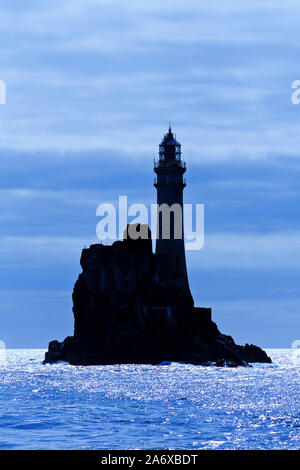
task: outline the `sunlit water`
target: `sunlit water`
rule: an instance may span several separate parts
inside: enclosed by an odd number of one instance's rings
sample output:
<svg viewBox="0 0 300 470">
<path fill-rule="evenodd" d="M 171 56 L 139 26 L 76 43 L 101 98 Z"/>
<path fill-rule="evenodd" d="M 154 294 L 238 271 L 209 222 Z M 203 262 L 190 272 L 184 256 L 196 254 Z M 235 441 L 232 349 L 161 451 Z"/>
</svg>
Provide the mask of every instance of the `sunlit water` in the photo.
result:
<svg viewBox="0 0 300 470">
<path fill-rule="evenodd" d="M 275 363 L 269 365 L 255 365 L 251 368 L 222 368 L 194 366 L 174 363 L 160 366 L 128 365 L 76 367 L 65 364 L 42 365 L 44 350 L 8 350 L 6 365 L 0 365 L 0 449 L 294 449 L 300 447 L 299 367 L 300 362 L 293 350 L 267 350 Z"/>
</svg>

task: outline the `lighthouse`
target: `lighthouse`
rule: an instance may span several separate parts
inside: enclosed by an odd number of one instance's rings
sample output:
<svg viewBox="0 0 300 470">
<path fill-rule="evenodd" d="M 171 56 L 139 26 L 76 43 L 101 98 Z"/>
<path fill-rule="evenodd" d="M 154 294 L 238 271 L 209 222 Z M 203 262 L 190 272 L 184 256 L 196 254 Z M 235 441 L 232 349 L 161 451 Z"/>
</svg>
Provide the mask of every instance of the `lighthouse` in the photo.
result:
<svg viewBox="0 0 300 470">
<path fill-rule="evenodd" d="M 154 163 L 154 170 L 156 174 L 154 185 L 157 190 L 157 221 L 156 254 L 165 257 L 170 270 L 169 275 L 174 278 L 174 285 L 180 287 L 189 289 L 186 265 L 184 239 L 183 214 L 183 191 L 186 185 L 185 179 L 183 176 L 186 171 L 186 163 L 182 160 L 181 145 L 176 139 L 170 126 L 168 131 L 164 136 L 162 141 L 159 146 L 158 158 Z"/>
</svg>

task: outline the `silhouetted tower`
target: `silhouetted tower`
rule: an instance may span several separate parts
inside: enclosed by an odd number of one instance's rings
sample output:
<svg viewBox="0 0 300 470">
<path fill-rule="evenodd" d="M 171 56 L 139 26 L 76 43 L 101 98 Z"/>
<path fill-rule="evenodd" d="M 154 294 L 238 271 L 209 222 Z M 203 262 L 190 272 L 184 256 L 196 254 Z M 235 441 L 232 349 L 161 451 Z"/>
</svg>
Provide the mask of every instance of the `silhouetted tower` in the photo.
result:
<svg viewBox="0 0 300 470">
<path fill-rule="evenodd" d="M 177 285 L 184 287 L 188 287 L 188 282 L 185 255 L 183 221 L 183 190 L 186 185 L 183 176 L 186 170 L 186 164 L 182 161 L 181 154 L 181 145 L 174 136 L 170 126 L 168 132 L 164 137 L 159 147 L 159 157 L 154 164 L 154 170 L 157 176 L 154 183 L 157 190 L 157 205 L 167 204 L 170 208 L 173 204 L 179 205 L 181 212 L 180 216 L 177 212 L 170 211 L 170 235 L 169 239 L 164 237 L 162 212 L 158 209 L 158 231 L 156 243 L 156 254 L 161 255 L 166 255 L 166 261 L 172 271 L 168 273 L 177 279 Z M 179 225 L 182 233 L 180 237 L 178 231 Z"/>
</svg>

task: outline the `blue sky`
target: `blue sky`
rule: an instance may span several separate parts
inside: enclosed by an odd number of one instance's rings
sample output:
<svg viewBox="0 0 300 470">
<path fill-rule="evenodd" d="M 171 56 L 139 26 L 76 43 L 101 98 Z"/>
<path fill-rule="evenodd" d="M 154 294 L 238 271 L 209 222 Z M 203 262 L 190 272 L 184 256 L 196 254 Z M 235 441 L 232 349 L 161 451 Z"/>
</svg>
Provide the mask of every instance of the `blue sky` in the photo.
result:
<svg viewBox="0 0 300 470">
<path fill-rule="evenodd" d="M 119 195 L 127 194 L 130 202 L 155 202 L 153 159 L 162 136 L 171 120 L 187 162 L 185 202 L 205 203 L 205 248 L 198 252 L 189 252 L 187 256 L 191 287 L 197 304 L 213 307 L 213 316 L 220 328 L 240 342 L 252 342 L 268 347 L 289 347 L 300 335 L 300 220 L 299 215 L 300 193 L 300 107 L 291 103 L 291 82 L 299 78 L 299 31 L 300 5 L 295 0 L 279 1 L 155 1 L 72 0 L 31 1 L 3 0 L 0 7 L 1 32 L 0 77 L 7 85 L 7 105 L 0 105 L 0 206 L 1 210 L 0 245 L 0 338 L 10 347 L 46 347 L 49 339 L 62 339 L 73 331 L 71 295 L 73 285 L 80 271 L 79 260 L 82 247 L 96 241 L 96 208 L 100 202 L 117 202 Z"/>
</svg>

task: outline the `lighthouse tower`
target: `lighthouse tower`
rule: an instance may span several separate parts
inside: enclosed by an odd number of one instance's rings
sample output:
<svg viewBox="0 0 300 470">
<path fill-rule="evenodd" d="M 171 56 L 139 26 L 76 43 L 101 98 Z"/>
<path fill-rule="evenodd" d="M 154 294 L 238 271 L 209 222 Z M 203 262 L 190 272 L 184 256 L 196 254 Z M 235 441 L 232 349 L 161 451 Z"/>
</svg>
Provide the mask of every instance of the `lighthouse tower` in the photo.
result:
<svg viewBox="0 0 300 470">
<path fill-rule="evenodd" d="M 183 176 L 186 170 L 186 164 L 182 161 L 181 150 L 181 145 L 174 136 L 170 126 L 168 132 L 164 137 L 159 147 L 159 156 L 154 165 L 154 170 L 157 176 L 154 183 L 157 190 L 157 202 L 158 206 L 157 229 L 156 254 L 161 255 L 165 255 L 167 264 L 169 268 L 169 275 L 173 277 L 176 286 L 189 289 L 186 265 L 184 240 L 183 221 L 183 190 L 186 185 Z"/>
</svg>

